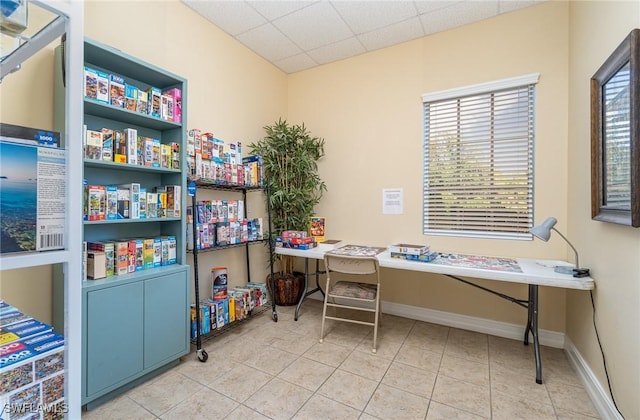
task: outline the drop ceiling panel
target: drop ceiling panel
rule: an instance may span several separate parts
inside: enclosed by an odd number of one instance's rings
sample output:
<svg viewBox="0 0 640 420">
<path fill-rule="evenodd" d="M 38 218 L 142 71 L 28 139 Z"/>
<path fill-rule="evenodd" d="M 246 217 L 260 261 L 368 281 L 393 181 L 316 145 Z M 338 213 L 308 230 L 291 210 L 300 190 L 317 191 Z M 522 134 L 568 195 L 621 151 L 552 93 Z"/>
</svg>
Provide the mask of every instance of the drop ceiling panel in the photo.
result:
<svg viewBox="0 0 640 420">
<path fill-rule="evenodd" d="M 266 19 L 252 7 L 248 3 L 241 1 L 207 1 L 183 0 L 183 2 L 224 31 L 233 36 L 240 34 L 248 30 L 267 23 Z"/>
<path fill-rule="evenodd" d="M 360 1 L 335 1 L 332 4 L 349 27 L 356 35 L 372 31 L 416 16 L 417 11 L 414 1 L 376 1 L 374 5 L 370 2 Z"/>
<path fill-rule="evenodd" d="M 404 21 L 390 25 L 378 30 L 359 35 L 358 38 L 369 51 L 378 49 L 398 44 L 424 36 L 422 25 L 418 16 Z"/>
<path fill-rule="evenodd" d="M 276 61 L 299 54 L 303 51 L 280 31 L 272 25 L 265 24 L 238 35 L 236 38 L 251 49 L 269 61 Z"/>
<path fill-rule="evenodd" d="M 366 51 L 361 42 L 355 38 L 348 38 L 348 39 L 312 50 L 308 51 L 308 55 L 318 64 L 324 64 L 335 61 L 362 54 Z"/>
<path fill-rule="evenodd" d="M 299 10 L 273 21 L 273 24 L 284 34 L 291 39 L 304 50 L 309 50 L 340 41 L 353 36 L 353 33 L 340 17 L 333 6 L 327 2 L 319 2 L 307 7 Z"/>
</svg>

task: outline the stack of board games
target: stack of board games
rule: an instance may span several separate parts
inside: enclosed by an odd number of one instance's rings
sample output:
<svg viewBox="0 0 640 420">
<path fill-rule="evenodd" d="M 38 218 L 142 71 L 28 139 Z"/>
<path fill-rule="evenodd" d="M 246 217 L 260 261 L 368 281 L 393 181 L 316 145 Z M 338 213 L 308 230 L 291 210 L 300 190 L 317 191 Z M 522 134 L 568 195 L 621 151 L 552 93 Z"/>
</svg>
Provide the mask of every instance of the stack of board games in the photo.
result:
<svg viewBox="0 0 640 420">
<path fill-rule="evenodd" d="M 24 314 L 20 310 L 0 299 L 0 407 L 3 407 L 2 420 L 8 420 L 28 418 L 63 418 L 68 409 L 64 394 L 64 337 L 54 332 L 52 327 Z"/>
<path fill-rule="evenodd" d="M 389 245 L 390 257 L 402 259 L 413 261 L 428 262 L 432 261 L 438 256 L 438 252 L 431 252 L 429 246 L 427 245 L 399 244 Z"/>
</svg>

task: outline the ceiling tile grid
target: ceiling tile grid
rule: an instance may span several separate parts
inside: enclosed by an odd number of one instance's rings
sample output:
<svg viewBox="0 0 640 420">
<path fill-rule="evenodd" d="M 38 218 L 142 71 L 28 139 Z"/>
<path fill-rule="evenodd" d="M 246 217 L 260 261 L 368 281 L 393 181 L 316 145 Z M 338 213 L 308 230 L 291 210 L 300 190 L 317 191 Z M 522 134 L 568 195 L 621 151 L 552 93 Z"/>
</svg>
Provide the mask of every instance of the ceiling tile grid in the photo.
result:
<svg viewBox="0 0 640 420">
<path fill-rule="evenodd" d="M 534 5 L 546 0 L 465 0 L 450 1 L 428 0 L 417 1 L 343 0 L 292 1 L 286 0 L 243 1 L 238 0 L 182 0 L 186 5 L 256 53 L 288 74 L 401 43 Z"/>
</svg>

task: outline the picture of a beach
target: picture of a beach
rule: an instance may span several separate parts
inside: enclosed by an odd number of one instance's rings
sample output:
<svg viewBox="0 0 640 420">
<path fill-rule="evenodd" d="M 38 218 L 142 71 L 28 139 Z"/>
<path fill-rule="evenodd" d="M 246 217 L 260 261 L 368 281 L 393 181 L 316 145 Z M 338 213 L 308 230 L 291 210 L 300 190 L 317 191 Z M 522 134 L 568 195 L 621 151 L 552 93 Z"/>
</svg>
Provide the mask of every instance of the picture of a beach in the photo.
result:
<svg viewBox="0 0 640 420">
<path fill-rule="evenodd" d="M 0 247 L 0 254 L 25 251 L 34 251 L 36 247 L 37 191 L 37 147 L 14 143 L 0 142 L 0 232 L 1 236 Z"/>
</svg>

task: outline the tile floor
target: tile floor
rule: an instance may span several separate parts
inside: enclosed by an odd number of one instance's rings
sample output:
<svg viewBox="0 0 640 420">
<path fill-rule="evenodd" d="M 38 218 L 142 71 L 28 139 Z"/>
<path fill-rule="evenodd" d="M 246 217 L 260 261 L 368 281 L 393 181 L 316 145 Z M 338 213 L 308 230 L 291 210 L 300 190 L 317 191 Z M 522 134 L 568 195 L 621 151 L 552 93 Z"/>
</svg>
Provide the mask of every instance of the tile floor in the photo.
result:
<svg viewBox="0 0 640 420">
<path fill-rule="evenodd" d="M 84 420 L 99 419 L 361 419 L 588 419 L 598 418 L 598 414 L 562 350 L 542 347 L 543 385 L 536 385 L 533 350 L 516 341 L 384 314 L 379 332 L 377 354 L 371 353 L 372 329 L 366 326 L 329 321 L 329 330 L 323 344 L 318 343 L 322 305 L 320 301 L 309 299 L 304 302 L 297 323 L 293 319 L 294 307 L 278 307 L 278 323 L 272 322 L 270 310 L 203 344 L 210 357 L 206 363 L 199 362 L 194 352 L 186 356 L 177 367 L 82 415 Z"/>
</svg>

